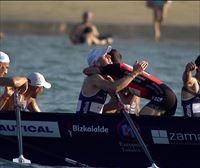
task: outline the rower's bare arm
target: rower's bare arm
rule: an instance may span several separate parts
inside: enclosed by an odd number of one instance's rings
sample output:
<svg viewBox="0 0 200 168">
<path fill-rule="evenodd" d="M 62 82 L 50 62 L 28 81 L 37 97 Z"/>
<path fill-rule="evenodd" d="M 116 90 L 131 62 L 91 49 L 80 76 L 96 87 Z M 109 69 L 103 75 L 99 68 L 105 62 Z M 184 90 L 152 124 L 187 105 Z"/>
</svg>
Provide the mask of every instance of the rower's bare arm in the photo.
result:
<svg viewBox="0 0 200 168">
<path fill-rule="evenodd" d="M 91 66 L 86 68 L 83 70 L 83 72 L 84 74 L 89 76 L 95 74 L 100 74 L 101 72 L 99 68 L 100 67 L 95 66 Z"/>
<path fill-rule="evenodd" d="M 143 61 L 138 63 L 133 66 L 133 71 L 128 75 L 120 79 L 113 82 L 113 81 L 108 80 L 104 79 L 105 78 L 100 75 L 95 75 L 96 79 L 93 80 L 93 84 L 98 88 L 100 88 L 107 91 L 111 93 L 116 93 L 120 91 L 126 87 L 127 87 L 130 82 L 137 76 L 140 74 L 147 68 L 148 64 L 146 61 Z"/>
<path fill-rule="evenodd" d="M 101 40 L 96 37 L 97 36 L 92 36 L 91 39 L 91 43 L 93 43 L 97 45 L 103 45 L 107 44 L 107 40 L 103 39 Z"/>
<path fill-rule="evenodd" d="M 93 34 L 98 37 L 100 34 L 96 26 L 94 25 L 92 26 L 93 32 Z"/>
<path fill-rule="evenodd" d="M 15 87 L 19 87 L 26 83 L 27 82 L 27 78 L 19 76 L 16 76 L 11 78 L 5 77 L 1 77 L 0 80 L 0 86 L 6 86 Z"/>
<path fill-rule="evenodd" d="M 14 86 L 14 82 L 12 78 L 5 77 L 1 77 L 0 80 L 0 86 L 12 86 L 13 87 Z"/>
<path fill-rule="evenodd" d="M 106 113 L 117 113 L 115 112 L 119 111 L 119 105 L 117 101 L 115 99 L 111 98 L 109 102 L 104 105 L 103 112 Z"/>
<path fill-rule="evenodd" d="M 13 78 L 12 76 L 13 83 L 14 85 L 12 86 L 16 87 L 20 87 L 26 83 L 27 82 L 28 82 L 27 78 L 26 77 L 18 76 L 14 76 Z"/>
<path fill-rule="evenodd" d="M 41 111 L 37 102 L 36 99 L 32 98 L 31 99 L 31 100 L 29 104 L 28 105 L 28 110 L 32 112 L 41 112 Z"/>
<path fill-rule="evenodd" d="M 191 62 L 187 64 L 185 70 L 183 74 L 182 81 L 183 79 L 183 83 L 186 88 L 188 88 L 192 89 L 197 81 L 196 80 L 193 76 L 192 73 L 192 71 L 196 69 L 196 65 L 192 62 Z"/>
</svg>

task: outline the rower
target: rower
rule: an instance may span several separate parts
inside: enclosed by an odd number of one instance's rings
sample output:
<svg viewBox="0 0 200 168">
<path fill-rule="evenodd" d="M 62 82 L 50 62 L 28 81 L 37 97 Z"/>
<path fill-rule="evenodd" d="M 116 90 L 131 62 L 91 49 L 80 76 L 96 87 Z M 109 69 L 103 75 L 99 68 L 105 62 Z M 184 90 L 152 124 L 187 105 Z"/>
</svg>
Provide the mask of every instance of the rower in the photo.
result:
<svg viewBox="0 0 200 168">
<path fill-rule="evenodd" d="M 144 106 L 141 110 L 139 114 L 142 115 L 154 115 L 158 116 L 163 115 L 169 116 L 174 115 L 176 110 L 177 104 L 177 99 L 175 94 L 164 82 L 152 75 L 146 72 L 143 72 L 143 73 L 134 78 L 130 84 L 129 83 L 128 87 L 131 93 L 139 97 L 144 98 L 150 100 L 150 102 Z M 129 65 L 122 63 L 120 64 L 111 64 L 104 66 L 100 67 L 99 70 L 88 70 L 88 72 L 95 73 L 100 73 L 103 75 L 110 75 L 114 80 L 121 78 L 126 75 L 130 73 L 133 69 L 133 67 Z M 95 67 L 90 67 L 95 69 L 97 68 Z"/>
<path fill-rule="evenodd" d="M 185 70 L 183 73 L 183 78 L 182 76 L 183 82 L 183 86 L 181 94 L 182 105 L 183 107 L 184 116 L 191 117 L 200 117 L 200 54 L 195 61 L 196 62 L 191 62 L 186 65 Z M 195 69 L 197 71 L 193 77 L 192 73 Z"/>
<path fill-rule="evenodd" d="M 51 84 L 48 82 L 46 80 L 42 74 L 38 72 L 34 72 L 34 73 L 29 74 L 28 78 L 27 76 L 28 82 L 28 87 L 26 91 L 22 94 L 20 94 L 20 101 L 19 101 L 23 111 L 28 111 L 26 110 L 33 112 L 41 112 L 41 110 L 37 101 L 37 96 L 42 93 L 43 93 L 45 87 L 47 89 L 51 88 Z M 1 110 L 2 111 L 13 111 L 14 109 L 14 101 L 13 103 L 14 97 L 14 91 L 11 96 L 9 98 L 5 105 Z M 21 87 L 22 91 L 24 86 Z"/>
<path fill-rule="evenodd" d="M 0 51 L 0 86 L 4 86 L 0 88 L 0 112 L 1 110 L 7 102 L 12 93 L 13 93 L 14 89 L 16 89 L 24 85 L 26 90 L 26 88 L 28 81 L 26 77 L 19 76 L 9 77 L 4 77 L 7 75 L 9 67 L 10 61 L 10 59 L 8 55 L 4 52 Z M 6 88 L 2 88 L 4 87 L 5 87 Z"/>
<path fill-rule="evenodd" d="M 81 91 L 80 93 L 76 112 L 79 113 L 97 113 L 101 114 L 103 112 L 103 108 L 105 104 L 107 96 L 107 93 L 112 94 L 114 94 L 122 90 L 127 87 L 130 82 L 138 75 L 144 71 L 148 65 L 147 61 L 142 61 L 134 65 L 134 69 L 128 74 L 120 79 L 113 82 L 111 78 L 108 78 L 108 76 L 103 76 L 99 74 L 94 74 L 86 77 L 84 80 Z M 97 47 L 91 50 L 91 51 L 88 56 L 88 65 L 92 67 L 98 67 L 107 65 L 113 63 L 111 59 L 111 55 L 107 54 L 112 50 L 112 46 L 105 46 L 103 47 Z"/>
</svg>

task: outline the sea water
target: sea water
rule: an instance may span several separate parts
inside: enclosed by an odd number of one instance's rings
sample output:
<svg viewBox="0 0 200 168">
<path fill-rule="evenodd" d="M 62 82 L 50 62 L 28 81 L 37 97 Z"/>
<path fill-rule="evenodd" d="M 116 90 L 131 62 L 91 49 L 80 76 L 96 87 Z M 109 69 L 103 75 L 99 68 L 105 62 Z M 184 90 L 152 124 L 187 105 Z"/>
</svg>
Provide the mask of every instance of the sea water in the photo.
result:
<svg viewBox="0 0 200 168">
<path fill-rule="evenodd" d="M 38 102 L 43 112 L 51 112 L 74 113 L 76 109 L 76 105 L 83 80 L 85 76 L 82 71 L 87 65 L 87 54 L 93 46 L 81 45 L 72 45 L 67 36 L 68 35 L 12 35 L 8 35 L 6 38 L 0 41 L 0 50 L 4 51 L 10 56 L 11 62 L 8 76 L 17 75 L 23 75 L 27 76 L 29 73 L 36 72 L 41 72 L 52 85 L 52 89 L 45 89 L 44 93 L 38 96 Z M 149 65 L 146 71 L 164 81 L 176 93 L 178 100 L 178 105 L 176 115 L 182 115 L 182 110 L 180 98 L 180 94 L 182 85 L 182 74 L 187 63 L 196 59 L 200 52 L 199 41 L 170 39 L 164 40 L 160 42 L 155 42 L 151 39 L 146 38 L 136 39 L 125 39 L 116 37 L 112 46 L 120 51 L 123 57 L 124 62 L 131 65 L 137 60 L 145 60 L 149 62 Z M 149 101 L 142 99 L 141 102 L 141 107 Z"/>
<path fill-rule="evenodd" d="M 41 35 L 43 36 L 35 35 L 9 35 L 0 42 L 0 50 L 4 51 L 10 56 L 11 62 L 8 76 L 17 75 L 24 75 L 26 76 L 30 73 L 35 72 L 41 72 L 52 85 L 51 89 L 45 89 L 44 93 L 37 98 L 41 109 L 45 112 L 74 113 L 76 109 L 76 105 L 83 80 L 85 76 L 82 71 L 87 65 L 86 57 L 92 47 L 85 45 L 72 45 L 66 35 L 59 36 L 51 35 Z M 176 113 L 177 116 L 182 116 L 182 111 L 180 97 L 182 82 L 182 74 L 187 63 L 195 60 L 200 53 L 199 41 L 170 39 L 159 42 L 154 42 L 152 39 L 144 38 L 138 39 L 129 39 L 115 38 L 112 46 L 120 51 L 123 56 L 123 61 L 128 64 L 132 65 L 137 60 L 145 60 L 149 62 L 147 72 L 161 79 L 170 87 L 171 87 L 177 96 L 178 100 L 178 105 Z M 21 167 L 8 162 L 0 161 L 0 168 Z M 44 166 L 33 164 L 27 167 L 37 168 L 50 168 L 50 166 Z M 149 101 L 142 99 L 141 102 L 141 107 Z"/>
</svg>

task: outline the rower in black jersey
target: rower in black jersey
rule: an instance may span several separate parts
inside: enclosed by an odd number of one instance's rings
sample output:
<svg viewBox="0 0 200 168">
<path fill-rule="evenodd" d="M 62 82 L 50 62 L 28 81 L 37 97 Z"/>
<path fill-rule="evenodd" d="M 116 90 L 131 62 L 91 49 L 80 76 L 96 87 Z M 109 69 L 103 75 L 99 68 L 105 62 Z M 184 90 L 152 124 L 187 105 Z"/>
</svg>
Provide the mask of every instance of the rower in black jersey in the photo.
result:
<svg viewBox="0 0 200 168">
<path fill-rule="evenodd" d="M 183 73 L 182 79 L 183 81 L 183 87 L 181 93 L 181 99 L 184 115 L 184 116 L 189 117 L 200 117 L 200 55 L 196 58 L 195 62 L 188 62 Z M 193 71 L 196 71 L 194 75 L 193 76 Z"/>
<path fill-rule="evenodd" d="M 177 104 L 177 99 L 175 94 L 164 82 L 152 75 L 146 72 L 143 72 L 143 73 L 135 78 L 128 86 L 129 89 L 133 94 L 146 99 L 150 100 L 150 102 L 141 109 L 140 114 L 141 115 L 174 115 L 176 110 Z M 124 76 L 130 74 L 128 73 L 132 71 L 132 66 L 123 63 L 119 64 L 110 64 L 100 68 L 100 71 L 102 75 L 109 75 L 114 79 L 118 79 L 123 77 Z"/>
</svg>

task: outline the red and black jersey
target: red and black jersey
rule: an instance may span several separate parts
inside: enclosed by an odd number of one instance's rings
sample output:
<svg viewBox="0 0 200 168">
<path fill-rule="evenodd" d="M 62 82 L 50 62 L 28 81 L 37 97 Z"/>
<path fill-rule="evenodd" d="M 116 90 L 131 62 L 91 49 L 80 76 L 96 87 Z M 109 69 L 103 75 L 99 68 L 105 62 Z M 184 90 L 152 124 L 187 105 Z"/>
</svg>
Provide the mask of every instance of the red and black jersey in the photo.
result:
<svg viewBox="0 0 200 168">
<path fill-rule="evenodd" d="M 152 96 L 162 96 L 164 95 L 164 91 L 162 87 L 163 81 L 162 81 L 154 76 L 146 72 L 143 72 L 143 73 L 135 78 L 128 86 L 131 92 L 132 91 L 135 95 L 148 99 L 152 99 Z M 110 64 L 101 68 L 101 73 L 104 75 L 109 75 L 114 79 L 118 79 L 123 77 L 129 73 L 133 70 L 133 67 L 127 64 L 121 63 L 123 64 Z"/>
</svg>

